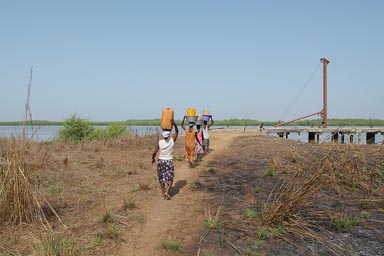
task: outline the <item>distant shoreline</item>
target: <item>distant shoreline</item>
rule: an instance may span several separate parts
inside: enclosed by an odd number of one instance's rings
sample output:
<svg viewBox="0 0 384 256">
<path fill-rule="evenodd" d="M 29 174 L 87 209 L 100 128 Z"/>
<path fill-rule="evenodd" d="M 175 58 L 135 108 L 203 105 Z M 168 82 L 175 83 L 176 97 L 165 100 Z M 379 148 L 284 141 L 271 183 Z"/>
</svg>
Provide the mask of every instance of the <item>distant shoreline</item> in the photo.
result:
<svg viewBox="0 0 384 256">
<path fill-rule="evenodd" d="M 328 126 L 384 126 L 384 120 L 378 119 L 328 119 Z M 264 122 L 264 126 L 273 126 L 279 123 L 278 121 L 264 121 L 245 119 L 230 119 L 226 120 L 214 120 L 214 126 L 257 126 Z M 89 121 L 90 124 L 94 126 L 108 126 L 116 123 L 121 124 L 128 126 L 156 126 L 160 125 L 160 119 L 147 119 L 145 120 L 137 120 L 115 121 L 112 122 L 108 121 Z M 23 121 L 8 121 L 0 122 L 0 126 L 22 126 L 25 124 L 28 126 L 63 126 L 65 123 L 65 121 L 49 121 L 35 120 L 37 121 L 28 122 L 24 123 Z M 286 126 L 321 126 L 321 119 L 317 119 L 313 120 L 304 120 L 291 123 Z M 181 123 L 181 120 L 176 120 L 177 125 Z"/>
</svg>

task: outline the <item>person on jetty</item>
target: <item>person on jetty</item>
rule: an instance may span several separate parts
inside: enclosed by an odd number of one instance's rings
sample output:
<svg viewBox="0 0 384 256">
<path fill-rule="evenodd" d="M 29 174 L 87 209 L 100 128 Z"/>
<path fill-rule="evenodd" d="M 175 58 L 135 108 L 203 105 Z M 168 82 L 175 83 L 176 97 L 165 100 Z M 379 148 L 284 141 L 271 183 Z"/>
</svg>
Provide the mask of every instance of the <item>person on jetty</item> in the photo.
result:
<svg viewBox="0 0 384 256">
<path fill-rule="evenodd" d="M 184 125 L 185 119 L 186 121 L 186 116 L 184 116 L 181 126 L 184 130 L 186 135 L 185 148 L 186 153 L 189 166 L 190 167 L 192 167 L 194 158 L 196 144 L 197 136 L 197 131 L 193 129 L 193 123 L 190 123 L 188 128 L 187 129 Z"/>
<path fill-rule="evenodd" d="M 264 131 L 264 123 L 262 122 L 259 126 L 259 131 L 262 132 Z"/>
<path fill-rule="evenodd" d="M 210 124 L 208 124 L 208 121 L 203 121 L 203 125 L 202 129 L 203 133 L 203 148 L 204 154 L 208 153 L 209 149 L 210 142 L 209 135 L 209 130 L 211 126 L 212 126 L 214 122 L 212 116 L 211 116 L 209 120 L 210 120 Z"/>
<path fill-rule="evenodd" d="M 169 194 L 170 189 L 173 183 L 175 173 L 173 159 L 173 152 L 175 143 L 178 137 L 178 132 L 179 134 L 178 128 L 176 124 L 172 118 L 171 122 L 175 129 L 175 132 L 172 137 L 170 131 L 163 131 L 162 135 L 164 139 L 160 139 L 154 150 L 152 156 L 152 163 L 155 163 L 155 158 L 158 152 L 160 151 L 157 163 L 157 172 L 163 199 L 171 200 L 171 197 Z"/>
<path fill-rule="evenodd" d="M 203 140 L 204 138 L 203 133 L 201 129 L 201 125 L 197 125 L 196 128 L 197 128 L 196 137 L 196 147 L 195 145 L 196 153 L 196 160 L 197 162 L 201 160 L 202 146 Z"/>
</svg>

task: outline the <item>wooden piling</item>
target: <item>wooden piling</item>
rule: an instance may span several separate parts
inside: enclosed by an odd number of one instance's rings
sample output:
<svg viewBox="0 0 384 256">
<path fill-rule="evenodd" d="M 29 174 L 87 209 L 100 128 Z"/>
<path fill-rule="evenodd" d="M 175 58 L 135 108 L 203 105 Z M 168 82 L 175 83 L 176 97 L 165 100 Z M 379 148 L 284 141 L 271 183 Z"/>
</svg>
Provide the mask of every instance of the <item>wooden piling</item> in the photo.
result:
<svg viewBox="0 0 384 256">
<path fill-rule="evenodd" d="M 357 136 L 358 136 L 357 141 L 358 144 L 361 144 L 362 138 L 362 133 L 358 133 Z"/>
<path fill-rule="evenodd" d="M 345 143 L 345 133 L 341 132 L 340 135 L 340 143 L 343 144 Z"/>
<path fill-rule="evenodd" d="M 354 142 L 354 134 L 349 134 L 349 143 L 353 144 Z"/>
<path fill-rule="evenodd" d="M 332 142 L 334 142 L 338 143 L 339 135 L 339 134 L 337 131 L 336 133 L 332 133 Z"/>
<path fill-rule="evenodd" d="M 308 142 L 315 142 L 315 137 L 316 133 L 314 132 L 308 132 Z"/>
<path fill-rule="evenodd" d="M 302 141 L 302 135 L 307 136 L 306 133 L 308 133 L 308 142 L 316 142 L 320 143 L 324 139 L 323 143 L 329 142 L 329 136 L 331 142 L 342 143 L 371 144 L 375 144 L 383 139 L 384 129 L 380 127 L 376 128 L 368 127 L 370 128 L 344 128 L 340 127 L 336 129 L 334 128 L 316 128 L 312 127 L 308 128 L 300 128 L 295 127 L 291 128 L 266 128 L 265 131 L 266 134 L 275 134 L 279 137 L 288 139 L 290 134 L 298 135 L 298 141 Z"/>
<path fill-rule="evenodd" d="M 367 132 L 366 135 L 366 144 L 374 144 L 375 142 L 375 133 L 373 132 Z"/>
</svg>

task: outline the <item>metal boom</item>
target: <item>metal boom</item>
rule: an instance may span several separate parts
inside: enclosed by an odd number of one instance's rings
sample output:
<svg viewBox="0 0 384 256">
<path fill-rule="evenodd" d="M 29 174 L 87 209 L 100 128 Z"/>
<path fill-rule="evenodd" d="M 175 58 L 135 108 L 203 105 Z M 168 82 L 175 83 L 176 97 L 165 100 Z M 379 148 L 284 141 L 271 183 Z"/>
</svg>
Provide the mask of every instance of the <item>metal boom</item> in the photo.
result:
<svg viewBox="0 0 384 256">
<path fill-rule="evenodd" d="M 274 126 L 276 127 L 281 126 L 300 120 L 304 119 L 311 116 L 317 115 L 321 115 L 323 128 L 327 128 L 327 66 L 329 63 L 329 61 L 325 58 L 321 58 L 320 60 L 323 64 L 323 108 L 321 111 L 317 112 L 294 119 L 289 121 L 280 123 Z"/>
</svg>

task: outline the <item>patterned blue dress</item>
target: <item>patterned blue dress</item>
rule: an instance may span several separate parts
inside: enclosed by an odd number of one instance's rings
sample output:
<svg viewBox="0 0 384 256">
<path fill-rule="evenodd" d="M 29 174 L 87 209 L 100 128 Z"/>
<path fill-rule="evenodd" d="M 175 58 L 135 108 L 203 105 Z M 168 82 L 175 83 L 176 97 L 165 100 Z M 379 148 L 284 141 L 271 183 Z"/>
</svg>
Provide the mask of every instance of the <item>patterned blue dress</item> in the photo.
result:
<svg viewBox="0 0 384 256">
<path fill-rule="evenodd" d="M 172 182 L 174 178 L 174 167 L 173 160 L 166 160 L 158 159 L 157 167 L 158 179 L 160 183 L 164 184 L 167 182 Z"/>
</svg>

